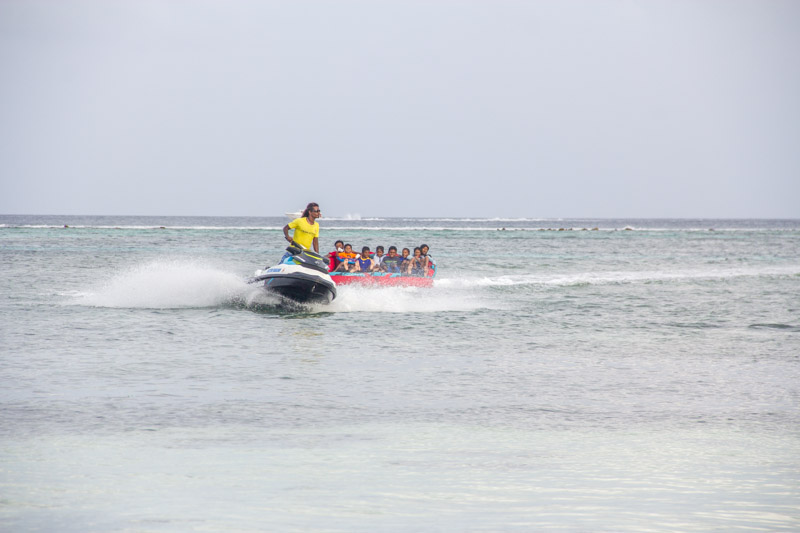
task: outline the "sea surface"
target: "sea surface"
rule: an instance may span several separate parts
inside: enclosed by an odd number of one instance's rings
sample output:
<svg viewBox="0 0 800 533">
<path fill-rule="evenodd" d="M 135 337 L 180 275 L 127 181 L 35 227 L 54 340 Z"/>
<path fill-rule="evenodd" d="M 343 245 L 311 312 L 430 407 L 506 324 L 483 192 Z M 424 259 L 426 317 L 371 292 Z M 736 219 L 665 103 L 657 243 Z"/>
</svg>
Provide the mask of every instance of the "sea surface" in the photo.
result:
<svg viewBox="0 0 800 533">
<path fill-rule="evenodd" d="M 1 216 L 0 224 L 0 530 L 10 532 L 269 531 L 292 532 L 495 532 L 500 531 L 739 532 L 800 530 L 800 220 L 602 220 L 358 218 L 321 218 L 321 250 L 328 251 L 339 238 L 358 247 L 429 245 L 439 268 L 434 288 L 343 288 L 330 306 L 291 307 L 245 283 L 247 276 L 282 257 L 284 218 Z"/>
</svg>

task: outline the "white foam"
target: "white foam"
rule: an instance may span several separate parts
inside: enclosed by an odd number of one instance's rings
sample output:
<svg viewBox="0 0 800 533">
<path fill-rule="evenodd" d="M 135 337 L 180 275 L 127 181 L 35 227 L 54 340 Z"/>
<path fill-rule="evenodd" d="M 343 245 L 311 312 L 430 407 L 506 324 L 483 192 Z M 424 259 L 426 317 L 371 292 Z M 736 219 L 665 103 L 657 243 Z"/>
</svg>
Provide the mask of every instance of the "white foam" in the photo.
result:
<svg viewBox="0 0 800 533">
<path fill-rule="evenodd" d="M 221 305 L 232 300 L 246 298 L 254 291 L 241 277 L 209 266 L 183 260 L 158 260 L 143 264 L 133 266 L 115 275 L 95 289 L 78 296 L 77 303 L 90 306 L 124 308 L 177 308 L 210 307 Z"/>
<path fill-rule="evenodd" d="M 339 286 L 337 298 L 328 306 L 313 306 L 315 310 L 333 312 L 414 313 L 436 313 L 487 308 L 500 305 L 477 289 L 492 287 L 508 287 L 529 285 L 547 287 L 727 279 L 762 276 L 800 276 L 800 265 L 781 266 L 731 268 L 711 267 L 697 270 L 580 272 L 563 274 L 547 273 L 513 274 L 497 276 L 483 276 L 437 277 L 433 288 L 403 287 L 362 287 L 354 285 Z M 117 273 L 94 288 L 76 295 L 73 301 L 80 305 L 120 308 L 182 308 L 215 307 L 233 304 L 242 304 L 248 307 L 273 306 L 280 304 L 279 298 L 247 283 L 241 276 L 201 263 L 184 260 L 167 260 L 163 259 L 133 266 Z"/>
<path fill-rule="evenodd" d="M 439 313 L 449 311 L 465 311 L 487 307 L 486 303 L 472 295 L 459 291 L 443 291 L 436 288 L 400 287 L 364 287 L 353 285 L 346 285 L 337 287 L 337 298 L 328 306 L 328 310 L 335 312 L 409 313 Z"/>
<path fill-rule="evenodd" d="M 555 274 L 528 274 L 479 277 L 437 278 L 436 287 L 450 288 L 497 287 L 527 285 L 557 286 L 598 285 L 676 281 L 731 279 L 743 277 L 776 276 L 791 276 L 800 275 L 800 265 L 786 265 L 784 266 L 725 269 L 721 268 L 710 268 L 698 270 L 654 271 L 631 272 L 627 271 L 588 272 L 559 275 Z"/>
</svg>

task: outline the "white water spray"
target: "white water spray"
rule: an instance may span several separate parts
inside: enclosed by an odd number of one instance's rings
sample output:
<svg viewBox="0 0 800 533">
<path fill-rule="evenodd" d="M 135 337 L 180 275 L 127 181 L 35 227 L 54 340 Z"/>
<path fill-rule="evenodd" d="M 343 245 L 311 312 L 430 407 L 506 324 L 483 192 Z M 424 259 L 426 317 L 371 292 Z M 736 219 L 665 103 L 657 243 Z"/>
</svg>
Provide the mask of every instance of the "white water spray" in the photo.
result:
<svg viewBox="0 0 800 533">
<path fill-rule="evenodd" d="M 79 296 L 78 303 L 90 306 L 124 308 L 187 308 L 219 306 L 237 299 L 247 299 L 249 293 L 254 291 L 253 287 L 247 285 L 242 277 L 205 265 L 192 262 L 173 260 L 159 260 L 134 266 L 117 274 L 95 289 Z"/>
</svg>

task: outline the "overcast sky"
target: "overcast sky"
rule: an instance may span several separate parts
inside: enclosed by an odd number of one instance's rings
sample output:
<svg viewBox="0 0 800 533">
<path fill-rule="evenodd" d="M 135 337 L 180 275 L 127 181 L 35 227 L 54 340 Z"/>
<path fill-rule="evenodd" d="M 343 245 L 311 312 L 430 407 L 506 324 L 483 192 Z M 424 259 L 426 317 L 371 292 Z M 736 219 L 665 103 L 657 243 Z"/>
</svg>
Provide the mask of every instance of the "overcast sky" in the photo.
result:
<svg viewBox="0 0 800 533">
<path fill-rule="evenodd" d="M 278 215 L 316 200 L 327 216 L 632 217 L 800 217 L 800 1 L 675 0 L 441 1 L 52 0 L 0 0 L 0 214 Z"/>
</svg>

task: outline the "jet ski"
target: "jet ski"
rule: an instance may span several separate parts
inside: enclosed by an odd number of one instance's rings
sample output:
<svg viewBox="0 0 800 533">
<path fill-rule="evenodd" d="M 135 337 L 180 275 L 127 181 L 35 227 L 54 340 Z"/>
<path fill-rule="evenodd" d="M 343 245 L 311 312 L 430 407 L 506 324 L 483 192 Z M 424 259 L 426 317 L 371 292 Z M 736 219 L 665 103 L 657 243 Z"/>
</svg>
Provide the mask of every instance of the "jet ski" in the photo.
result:
<svg viewBox="0 0 800 533">
<path fill-rule="evenodd" d="M 328 273 L 327 264 L 323 257 L 307 249 L 294 242 L 286 249 L 287 253 L 279 264 L 256 272 L 247 282 L 262 287 L 266 290 L 292 301 L 299 303 L 316 303 L 329 304 L 336 296 L 336 285 Z"/>
</svg>

